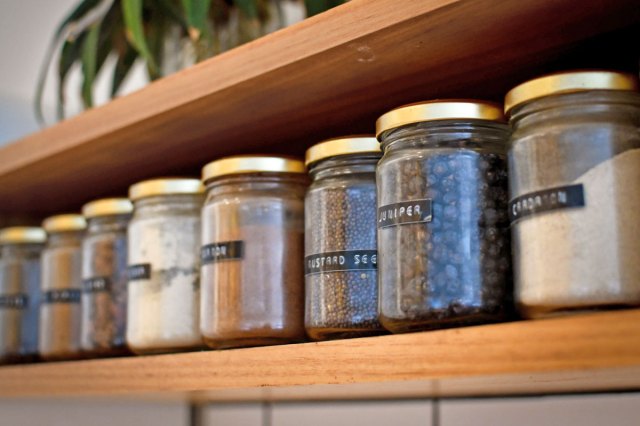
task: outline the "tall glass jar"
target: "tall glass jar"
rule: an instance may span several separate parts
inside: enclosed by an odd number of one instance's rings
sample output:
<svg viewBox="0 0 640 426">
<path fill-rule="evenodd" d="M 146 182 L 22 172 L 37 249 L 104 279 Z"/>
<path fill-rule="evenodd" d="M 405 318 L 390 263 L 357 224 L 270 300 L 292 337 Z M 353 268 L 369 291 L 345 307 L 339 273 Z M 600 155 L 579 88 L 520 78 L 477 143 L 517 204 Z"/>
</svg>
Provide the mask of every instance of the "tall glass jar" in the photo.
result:
<svg viewBox="0 0 640 426">
<path fill-rule="evenodd" d="M 86 226 L 86 222 L 83 216 L 72 214 L 65 214 L 47 218 L 43 223 L 43 227 L 48 234 L 48 240 L 41 259 L 41 280 L 42 300 L 40 314 L 39 347 L 40 353 L 43 358 L 48 360 L 71 359 L 79 357 L 81 350 L 80 334 L 81 314 L 81 292 L 82 288 L 81 269 L 81 244 Z"/>
<path fill-rule="evenodd" d="M 307 185 L 307 176 L 302 161 L 278 157 L 247 156 L 228 158 L 212 162 L 203 169 L 203 178 L 207 186 L 207 199 L 202 212 L 202 278 L 203 292 L 201 330 L 206 343 L 214 348 L 263 345 L 300 341 L 304 339 L 304 196 Z"/>
<path fill-rule="evenodd" d="M 83 281 L 81 338 L 82 348 L 86 355 L 103 356 L 124 354 L 128 352 L 126 344 L 127 275 L 127 227 L 133 208 L 132 203 L 127 198 L 113 198 L 94 201 L 85 205 L 82 211 L 89 225 L 83 241 L 82 260 L 82 277 Z"/>
<path fill-rule="evenodd" d="M 25 362 L 37 359 L 38 355 L 38 339 L 40 296 L 40 255 L 46 239 L 46 233 L 42 228 L 30 227 L 13 227 L 0 230 L 0 363 Z"/>
<path fill-rule="evenodd" d="M 308 335 L 315 340 L 355 337 L 380 333 L 384 331 L 378 320 L 377 248 L 376 239 L 376 166 L 382 154 L 377 139 L 373 137 L 349 137 L 330 140 L 313 146 L 307 151 L 306 160 L 313 181 L 305 197 L 305 325 Z"/>
<path fill-rule="evenodd" d="M 525 316 L 538 317 L 603 308 L 640 305 L 640 225 L 638 219 L 640 196 L 637 186 L 640 180 L 640 95 L 636 77 L 615 72 L 597 71 L 582 71 L 551 75 L 527 82 L 510 91 L 506 99 L 506 107 L 514 130 L 509 154 L 511 199 L 509 211 L 512 223 L 517 303 Z"/>
<path fill-rule="evenodd" d="M 398 108 L 383 115 L 377 120 L 377 133 L 384 152 L 377 171 L 380 310 L 382 324 L 392 332 L 399 332 L 501 320 L 510 309 L 512 293 L 511 287 L 506 154 L 508 133 L 501 110 L 495 105 L 477 101 L 457 101 L 453 100 L 421 103 Z"/>
<path fill-rule="evenodd" d="M 131 186 L 129 194 L 134 204 L 134 214 L 128 228 L 129 266 L 127 341 L 131 349 L 137 353 L 155 353 L 196 349 L 203 346 L 199 328 L 200 306 L 199 252 L 200 246 L 200 213 L 204 197 L 202 183 L 197 179 L 169 178 L 145 181 Z"/>
</svg>

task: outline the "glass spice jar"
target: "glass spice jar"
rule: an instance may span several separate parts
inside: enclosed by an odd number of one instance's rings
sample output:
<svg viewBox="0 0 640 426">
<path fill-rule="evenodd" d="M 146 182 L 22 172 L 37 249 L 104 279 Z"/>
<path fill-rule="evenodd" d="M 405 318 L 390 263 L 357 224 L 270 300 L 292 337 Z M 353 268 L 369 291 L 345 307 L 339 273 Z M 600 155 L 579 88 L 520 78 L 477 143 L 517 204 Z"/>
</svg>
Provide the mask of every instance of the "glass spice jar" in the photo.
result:
<svg viewBox="0 0 640 426">
<path fill-rule="evenodd" d="M 637 78 L 622 73 L 603 71 L 580 71 L 562 73 L 539 78 L 517 86 L 507 94 L 505 106 L 513 128 L 509 157 L 511 198 L 509 212 L 512 225 L 516 291 L 516 302 L 526 317 L 541 317 L 594 309 L 640 305 L 640 223 L 637 215 L 640 210 L 640 192 L 636 189 L 640 178 L 640 97 Z"/>
<path fill-rule="evenodd" d="M 198 179 L 178 178 L 168 178 L 144 181 L 133 185 L 129 192 L 130 198 L 134 203 L 134 213 L 128 228 L 128 280 L 127 343 L 135 353 L 156 353 L 196 349 L 203 346 L 199 330 L 200 302 L 199 260 L 200 238 L 200 213 L 204 197 L 204 188 Z"/>
<path fill-rule="evenodd" d="M 354 136 L 326 141 L 311 147 L 306 154 L 306 161 L 312 180 L 305 199 L 305 325 L 308 335 L 315 340 L 356 337 L 385 332 L 378 320 L 377 250 L 376 237 L 376 187 L 375 168 L 381 156 L 380 146 L 375 137 Z"/>
<path fill-rule="evenodd" d="M 213 348 L 265 345 L 300 341 L 304 340 L 304 196 L 308 181 L 302 161 L 279 157 L 245 156 L 225 158 L 208 164 L 203 170 L 203 179 L 207 186 L 207 198 L 202 213 L 202 278 L 203 292 L 201 330 L 206 343 Z"/>
<path fill-rule="evenodd" d="M 80 357 L 81 291 L 82 287 L 81 270 L 81 245 L 84 232 L 86 228 L 86 222 L 83 216 L 74 214 L 66 214 L 49 217 L 42 224 L 49 237 L 41 258 L 41 283 L 42 299 L 40 313 L 39 350 L 42 357 L 47 360 L 72 359 Z"/>
<path fill-rule="evenodd" d="M 32 227 L 13 227 L 0 230 L 0 363 L 26 362 L 36 360 L 38 356 L 38 340 L 40 297 L 40 255 L 46 240 L 46 233 L 42 228 Z"/>
<path fill-rule="evenodd" d="M 508 132 L 499 106 L 479 101 L 442 100 L 404 106 L 384 114 L 377 120 L 377 135 L 384 153 L 377 170 L 380 307 L 381 323 L 390 331 L 399 332 L 502 320 L 510 311 L 512 294 L 511 279 L 506 156 Z"/>
<path fill-rule="evenodd" d="M 133 210 L 132 202 L 125 198 L 113 198 L 94 201 L 83 206 L 82 212 L 87 221 L 88 225 L 82 246 L 82 270 L 83 290 L 81 302 L 82 309 L 81 338 L 82 349 L 85 354 L 96 356 L 120 355 L 128 353 L 126 342 L 127 276 L 127 226 Z"/>
</svg>

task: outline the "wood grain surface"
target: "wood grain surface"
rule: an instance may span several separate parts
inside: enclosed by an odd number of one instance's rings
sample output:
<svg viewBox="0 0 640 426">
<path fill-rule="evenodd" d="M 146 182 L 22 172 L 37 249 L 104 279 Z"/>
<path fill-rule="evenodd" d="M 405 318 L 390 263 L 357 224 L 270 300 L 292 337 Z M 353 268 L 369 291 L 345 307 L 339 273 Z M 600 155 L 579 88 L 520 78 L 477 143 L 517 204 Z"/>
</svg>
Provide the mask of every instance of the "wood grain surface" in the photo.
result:
<svg viewBox="0 0 640 426">
<path fill-rule="evenodd" d="M 640 389 L 640 310 L 629 310 L 534 321 L 527 321 L 407 334 L 304 344 L 99 360 L 92 360 L 0 367 L 0 397 L 101 396 L 126 395 L 160 398 L 187 398 L 199 400 L 260 400 L 378 398 L 428 396 L 467 396 L 622 390 Z"/>
<path fill-rule="evenodd" d="M 42 215 L 79 209 L 83 203 L 102 196 L 125 194 L 128 185 L 153 176 L 197 173 L 202 165 L 221 156 L 252 151 L 302 153 L 306 147 L 326 137 L 358 132 L 372 132 L 376 116 L 400 104 L 439 97 L 491 97 L 499 99 L 508 87 L 541 71 L 540 66 L 586 38 L 640 22 L 640 11 L 635 0 L 353 0 L 344 5 L 240 47 L 154 83 L 140 91 L 87 112 L 0 149 L 0 214 Z"/>
</svg>

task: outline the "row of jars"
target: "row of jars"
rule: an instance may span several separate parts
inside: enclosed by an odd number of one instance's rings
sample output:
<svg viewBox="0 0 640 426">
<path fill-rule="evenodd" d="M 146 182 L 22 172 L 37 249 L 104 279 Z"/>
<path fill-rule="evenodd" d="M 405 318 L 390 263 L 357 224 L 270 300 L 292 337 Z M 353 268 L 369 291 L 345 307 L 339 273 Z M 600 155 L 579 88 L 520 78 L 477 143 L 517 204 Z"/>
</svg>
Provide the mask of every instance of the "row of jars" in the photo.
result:
<svg viewBox="0 0 640 426">
<path fill-rule="evenodd" d="M 40 229 L 10 229 L 0 232 L 0 356 L 40 354 L 47 359 L 70 358 L 82 352 L 98 355 L 116 354 L 128 347 L 138 353 L 186 350 L 202 347 L 224 348 L 302 341 L 306 335 L 316 340 L 418 330 L 504 320 L 513 315 L 516 306 L 524 316 L 533 318 L 595 309 L 640 305 L 640 192 L 634 188 L 640 177 L 640 97 L 636 78 L 616 72 L 586 71 L 546 76 L 520 85 L 507 94 L 504 111 L 510 119 L 510 128 L 500 107 L 487 102 L 463 100 L 433 101 L 399 107 L 378 118 L 376 137 L 349 137 L 325 141 L 307 150 L 306 163 L 283 157 L 245 156 L 215 160 L 203 169 L 203 181 L 192 179 L 157 179 L 132 185 L 128 199 L 99 200 L 83 207 L 84 216 L 66 215 L 46 219 L 43 226 L 49 237 L 41 259 L 42 275 L 39 279 L 39 253 L 46 236 Z"/>
</svg>

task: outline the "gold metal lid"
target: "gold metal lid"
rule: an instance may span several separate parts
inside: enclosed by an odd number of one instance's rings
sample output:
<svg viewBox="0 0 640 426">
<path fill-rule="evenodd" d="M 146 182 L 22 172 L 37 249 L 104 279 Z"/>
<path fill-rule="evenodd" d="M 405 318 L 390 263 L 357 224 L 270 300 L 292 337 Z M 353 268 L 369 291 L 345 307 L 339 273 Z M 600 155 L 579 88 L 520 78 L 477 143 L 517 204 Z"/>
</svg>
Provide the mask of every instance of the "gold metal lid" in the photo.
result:
<svg viewBox="0 0 640 426">
<path fill-rule="evenodd" d="M 90 202 L 84 205 L 82 209 L 82 213 L 85 218 L 92 218 L 102 216 L 120 215 L 129 214 L 133 211 L 133 206 L 130 200 L 126 198 L 109 198 L 107 199 L 101 199 Z"/>
<path fill-rule="evenodd" d="M 0 230 L 0 244 L 43 244 L 46 240 L 46 232 L 41 227 L 8 227 Z"/>
<path fill-rule="evenodd" d="M 507 113 L 514 107 L 528 101 L 552 95 L 594 90 L 612 90 L 633 91 L 638 90 L 638 80 L 632 75 L 624 73 L 611 71 L 603 71 L 576 71 L 557 73 L 530 80 L 517 86 L 508 92 L 505 98 L 505 113 Z"/>
<path fill-rule="evenodd" d="M 224 158 L 208 163 L 202 170 L 203 181 L 207 181 L 221 176 L 235 174 L 260 173 L 307 173 L 303 162 L 299 160 L 286 157 L 272 156 L 261 156 L 249 155 L 247 156 L 237 156 Z"/>
<path fill-rule="evenodd" d="M 82 215 L 74 214 L 63 214 L 49 217 L 44 220 L 42 226 L 47 233 L 77 231 L 83 231 L 86 227 L 86 220 Z"/>
<path fill-rule="evenodd" d="M 312 146 L 306 151 L 305 162 L 307 166 L 320 160 L 332 157 L 360 153 L 368 153 L 381 154 L 380 144 L 374 136 L 364 135 L 360 136 L 352 136 L 330 139 Z"/>
<path fill-rule="evenodd" d="M 376 137 L 380 138 L 381 134 L 386 131 L 410 124 L 423 122 L 444 120 L 461 119 L 471 119 L 504 122 L 505 118 L 499 105 L 490 102 L 474 100 L 436 100 L 402 106 L 392 110 L 380 116 L 376 122 Z"/>
<path fill-rule="evenodd" d="M 161 179 L 146 180 L 132 185 L 129 189 L 129 198 L 134 201 L 140 199 L 158 195 L 183 194 L 198 194 L 204 192 L 204 187 L 199 179 L 187 178 L 159 178 Z"/>
</svg>

